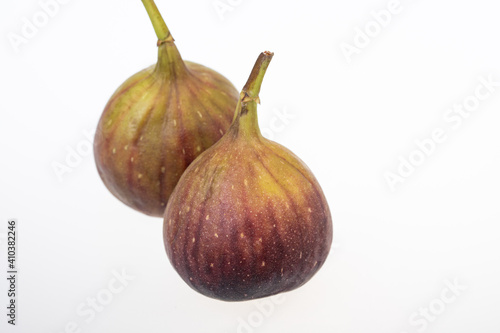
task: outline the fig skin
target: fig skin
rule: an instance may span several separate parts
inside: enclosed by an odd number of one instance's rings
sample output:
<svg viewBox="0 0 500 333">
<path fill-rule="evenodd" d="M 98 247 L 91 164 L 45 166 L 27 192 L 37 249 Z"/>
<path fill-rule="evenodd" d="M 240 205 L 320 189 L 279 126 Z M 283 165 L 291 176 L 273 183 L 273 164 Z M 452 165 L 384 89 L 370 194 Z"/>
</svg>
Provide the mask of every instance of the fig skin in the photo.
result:
<svg viewBox="0 0 500 333">
<path fill-rule="evenodd" d="M 152 1 L 144 1 L 159 37 L 158 48 L 158 63 L 132 76 L 119 87 L 107 104 L 100 119 L 94 142 L 94 155 L 99 175 L 110 192 L 127 205 L 148 215 L 162 217 L 170 195 L 185 169 L 198 155 L 218 141 L 230 126 L 238 98 L 238 92 L 228 80 L 216 72 L 204 66 L 188 61 L 183 61 L 166 26 Z"/>
<path fill-rule="evenodd" d="M 198 157 L 185 171 L 172 195 L 165 211 L 164 224 L 164 244 L 170 261 L 183 280 L 195 290 L 206 296 L 226 301 L 240 301 L 260 298 L 295 289 L 307 282 L 321 267 L 327 258 L 332 242 L 332 222 L 328 204 L 319 184 L 310 170 L 299 158 L 286 148 L 263 137 L 258 129 L 256 106 L 263 72 L 259 79 L 253 74 L 248 81 L 257 80 L 257 88 L 248 83 L 241 95 L 231 127 L 221 140 Z M 263 53 L 252 73 L 265 71 L 273 53 Z"/>
</svg>

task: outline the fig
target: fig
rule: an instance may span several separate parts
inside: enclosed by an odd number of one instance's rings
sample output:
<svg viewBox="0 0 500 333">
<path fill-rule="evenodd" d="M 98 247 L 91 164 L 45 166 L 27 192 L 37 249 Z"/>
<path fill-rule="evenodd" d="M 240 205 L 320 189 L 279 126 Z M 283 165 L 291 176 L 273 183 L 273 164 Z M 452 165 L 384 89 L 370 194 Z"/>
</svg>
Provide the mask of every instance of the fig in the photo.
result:
<svg viewBox="0 0 500 333">
<path fill-rule="evenodd" d="M 145 214 L 158 217 L 162 217 L 170 195 L 187 166 L 202 152 L 219 140 L 229 127 L 232 121 L 239 94 L 235 87 L 223 76 L 208 68 L 182 59 L 172 36 L 153 0 L 142 0 L 158 37 L 158 59 L 156 64 L 139 72 L 128 79 L 117 89 L 108 102 L 99 121 L 94 142 L 94 154 L 99 175 L 110 192 L 127 205 Z"/>
<path fill-rule="evenodd" d="M 262 80 L 273 54 L 266 51 L 260 55 L 240 96 L 232 124 L 225 135 L 214 145 L 203 153 L 188 167 L 171 196 L 164 215 L 164 242 L 167 255 L 171 263 L 182 279 L 192 288 L 205 296 L 226 301 L 240 301 L 260 298 L 295 289 L 307 282 L 323 265 L 328 255 L 332 240 L 332 222 L 328 203 L 318 182 L 308 167 L 293 153 L 281 145 L 263 137 L 258 126 L 257 107 Z"/>
</svg>

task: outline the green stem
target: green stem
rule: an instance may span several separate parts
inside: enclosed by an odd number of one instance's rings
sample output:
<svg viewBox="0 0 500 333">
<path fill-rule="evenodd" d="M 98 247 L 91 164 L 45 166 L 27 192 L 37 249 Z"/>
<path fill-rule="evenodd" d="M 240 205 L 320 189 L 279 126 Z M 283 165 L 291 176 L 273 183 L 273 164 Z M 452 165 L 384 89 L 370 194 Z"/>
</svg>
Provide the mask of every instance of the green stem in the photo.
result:
<svg viewBox="0 0 500 333">
<path fill-rule="evenodd" d="M 174 43 L 174 40 L 154 1 L 155 0 L 141 0 L 146 10 L 151 21 L 158 39 L 158 60 L 155 72 L 165 77 L 171 77 L 178 76 L 187 71 L 187 69 Z"/>
<path fill-rule="evenodd" d="M 243 88 L 242 93 L 245 93 L 246 97 L 241 101 L 245 102 L 245 98 L 259 102 L 258 97 L 262 82 L 267 69 L 272 58 L 274 53 L 267 51 L 260 54 L 254 66 L 247 82 Z"/>
<path fill-rule="evenodd" d="M 238 104 L 236 108 L 231 128 L 233 132 L 246 137 L 246 138 L 261 137 L 261 133 L 258 125 L 257 104 L 260 103 L 259 94 L 264 76 L 271 60 L 274 54 L 267 51 L 260 54 L 245 85 L 242 90 Z"/>
<path fill-rule="evenodd" d="M 173 40 L 169 30 L 158 9 L 154 1 L 155 0 L 141 0 L 149 16 L 159 41 L 166 41 Z"/>
</svg>

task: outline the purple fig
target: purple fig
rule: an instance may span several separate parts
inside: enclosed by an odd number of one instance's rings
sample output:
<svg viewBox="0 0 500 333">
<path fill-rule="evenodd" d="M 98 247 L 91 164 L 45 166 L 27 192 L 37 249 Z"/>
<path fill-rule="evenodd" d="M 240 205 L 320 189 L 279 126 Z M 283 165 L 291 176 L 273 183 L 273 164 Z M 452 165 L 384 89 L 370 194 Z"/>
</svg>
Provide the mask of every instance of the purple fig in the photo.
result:
<svg viewBox="0 0 500 333">
<path fill-rule="evenodd" d="M 273 54 L 265 51 L 260 55 L 240 96 L 232 124 L 227 133 L 214 145 L 203 153 L 188 167 L 171 196 L 164 215 L 164 243 L 169 260 L 182 279 L 195 290 L 206 296 L 226 301 L 241 301 L 264 297 L 298 288 L 309 280 L 323 265 L 328 255 L 332 240 L 332 222 L 328 203 L 317 180 L 307 166 L 299 158 L 286 148 L 261 136 L 257 120 L 257 107 L 262 80 Z"/>
<path fill-rule="evenodd" d="M 181 175 L 188 166 L 198 155 L 218 141 L 227 130 L 231 123 L 238 98 L 238 92 L 228 80 L 213 70 L 198 64 L 182 60 L 174 41 L 154 2 L 150 0 L 142 0 L 158 36 L 158 63 L 132 76 L 121 85 L 108 102 L 100 119 L 94 143 L 94 152 L 98 171 L 104 183 L 113 195 L 129 206 L 148 215 L 162 216 L 169 198 Z"/>
</svg>

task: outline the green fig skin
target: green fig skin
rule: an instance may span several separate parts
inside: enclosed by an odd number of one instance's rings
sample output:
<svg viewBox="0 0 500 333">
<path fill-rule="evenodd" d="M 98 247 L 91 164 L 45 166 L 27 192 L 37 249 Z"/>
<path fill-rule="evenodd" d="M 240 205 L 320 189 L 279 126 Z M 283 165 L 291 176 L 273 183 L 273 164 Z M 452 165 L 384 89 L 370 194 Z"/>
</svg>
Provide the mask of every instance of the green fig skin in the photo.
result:
<svg viewBox="0 0 500 333">
<path fill-rule="evenodd" d="M 145 214 L 158 217 L 162 216 L 171 193 L 185 169 L 198 155 L 218 141 L 230 126 L 238 98 L 238 92 L 228 80 L 213 70 L 198 64 L 182 60 L 171 36 L 165 41 L 159 42 L 158 55 L 158 63 L 132 76 L 119 87 L 107 104 L 100 119 L 94 142 L 94 155 L 99 175 L 110 192 L 127 205 Z"/>
<path fill-rule="evenodd" d="M 206 296 L 225 301 L 244 301 L 268 296 L 298 288 L 309 280 L 322 267 L 329 253 L 333 236 L 331 215 L 326 199 L 319 184 L 310 170 L 299 158 L 286 148 L 261 136 L 257 122 L 258 83 L 257 91 L 242 92 L 231 127 L 221 140 L 203 153 L 190 165 L 181 178 L 168 203 L 164 218 L 164 242 L 168 258 L 181 277 L 190 287 Z M 265 53 L 268 63 L 273 54 Z"/>
</svg>

